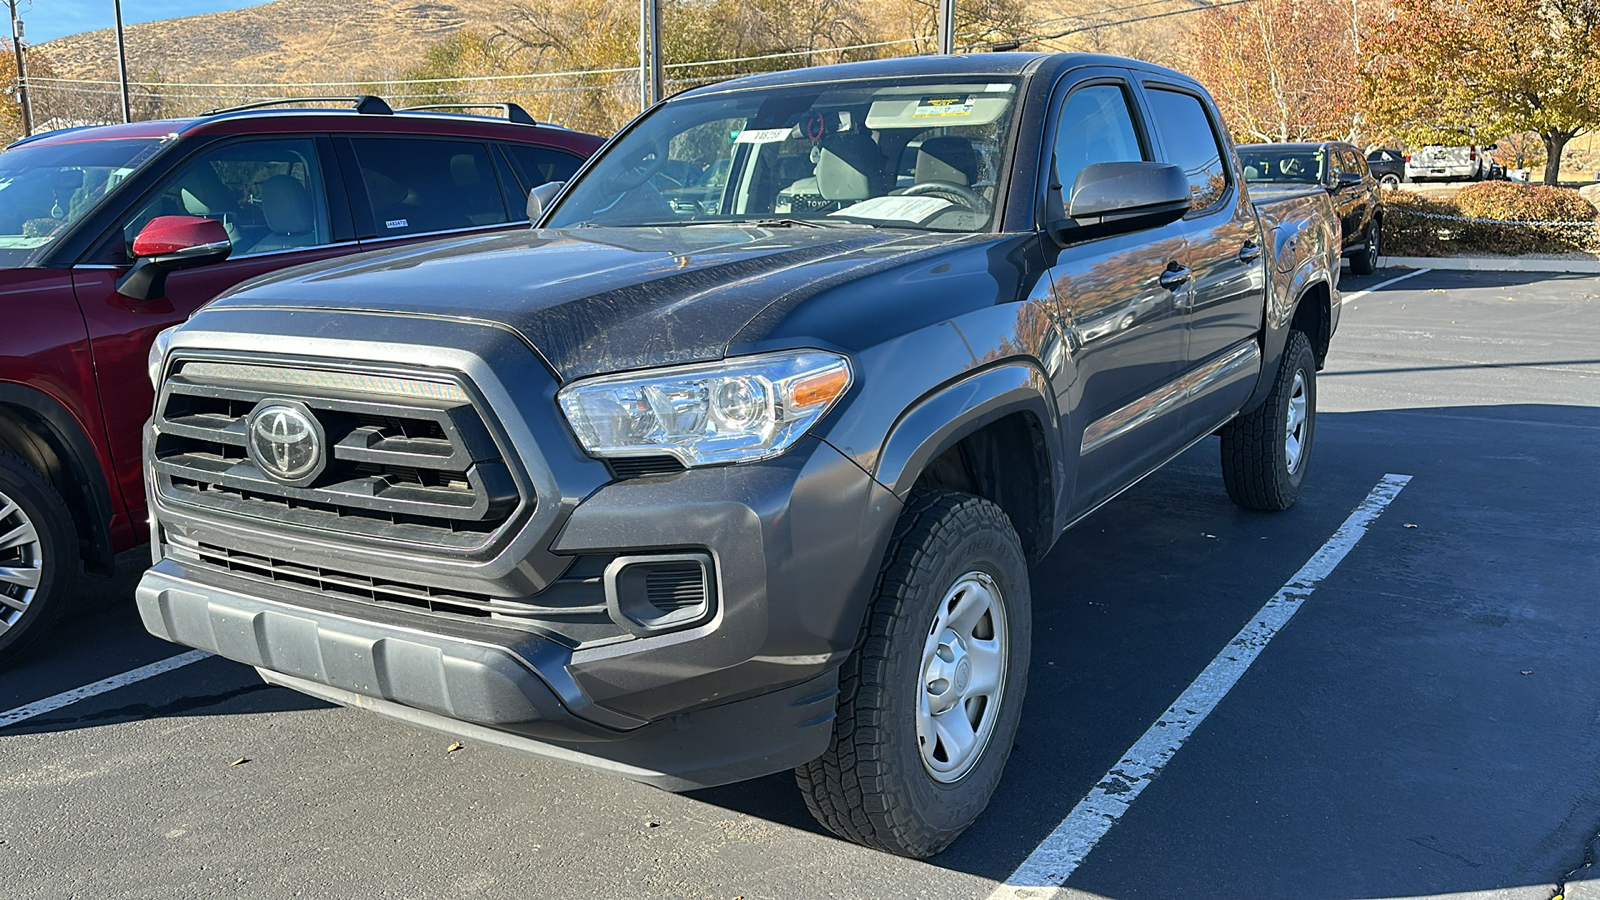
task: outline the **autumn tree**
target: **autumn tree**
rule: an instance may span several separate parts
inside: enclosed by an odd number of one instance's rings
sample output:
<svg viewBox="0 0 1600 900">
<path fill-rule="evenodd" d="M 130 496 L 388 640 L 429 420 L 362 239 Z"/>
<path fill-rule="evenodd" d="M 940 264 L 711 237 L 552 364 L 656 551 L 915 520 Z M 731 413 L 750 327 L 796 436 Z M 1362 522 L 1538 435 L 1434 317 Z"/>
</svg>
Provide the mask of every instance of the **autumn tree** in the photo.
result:
<svg viewBox="0 0 1600 900">
<path fill-rule="evenodd" d="M 1358 140 L 1365 120 L 1358 99 L 1357 59 L 1360 52 L 1361 23 L 1356 17 L 1356 7 L 1319 0 L 1262 0 L 1214 9 L 1195 15 L 1187 47 L 1187 70 L 1209 88 L 1236 137 L 1257 141 Z"/>
<path fill-rule="evenodd" d="M 23 135 L 23 118 L 17 81 L 17 69 L 15 56 L 8 47 L 0 53 L 0 148 Z M 53 78 L 54 73 L 48 63 L 40 53 L 29 50 L 26 55 L 30 78 Z M 32 99 L 35 112 L 39 110 L 36 92 Z"/>
<path fill-rule="evenodd" d="M 1453 0 L 1397 0 L 1388 15 L 1379 21 L 1368 43 L 1372 58 L 1364 73 L 1362 95 L 1375 120 L 1413 144 L 1483 143 L 1472 138 L 1528 131 L 1538 134 L 1545 151 L 1544 183 L 1558 184 L 1562 151 L 1574 137 L 1600 127 L 1600 0 L 1501 0 L 1487 5 Z"/>
</svg>

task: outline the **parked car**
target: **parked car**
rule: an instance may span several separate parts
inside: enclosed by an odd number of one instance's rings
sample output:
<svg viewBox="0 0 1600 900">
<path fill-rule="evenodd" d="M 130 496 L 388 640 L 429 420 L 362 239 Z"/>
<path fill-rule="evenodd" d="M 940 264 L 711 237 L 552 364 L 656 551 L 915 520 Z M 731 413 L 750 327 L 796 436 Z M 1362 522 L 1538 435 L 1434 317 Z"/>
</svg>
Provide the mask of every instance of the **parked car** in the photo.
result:
<svg viewBox="0 0 1600 900">
<path fill-rule="evenodd" d="M 352 109 L 281 109 L 259 104 L 193 118 L 63 130 L 23 139 L 0 154 L 0 453 L 0 663 L 12 657 L 65 615 L 78 563 L 95 575 L 111 573 L 114 553 L 145 540 L 147 528 L 140 438 L 153 401 L 145 358 L 156 333 L 182 320 L 218 293 L 242 281 L 297 264 L 416 242 L 439 235 L 467 236 L 525 225 L 525 196 L 532 186 L 569 177 L 602 139 L 553 126 L 535 124 L 521 109 L 506 107 L 513 121 L 438 111 L 393 111 L 378 98 L 365 97 Z"/>
<path fill-rule="evenodd" d="M 1029 567 L 1071 526 L 1190 446 L 1220 431 L 1223 481 L 1239 506 L 1279 511 L 1295 502 L 1311 464 L 1317 375 L 1339 321 L 1337 224 L 1326 191 L 1253 200 L 1211 97 L 1187 75 L 1106 55 L 985 54 L 872 61 L 747 77 L 678 94 L 626 128 L 561 191 L 535 189 L 539 229 L 329 262 L 235 288 L 156 344 L 150 365 L 160 393 L 147 441 L 157 560 L 137 587 L 139 612 L 151 633 L 257 667 L 268 681 L 353 707 L 680 791 L 793 769 L 810 811 L 837 835 L 896 853 L 922 857 L 944 848 L 976 819 L 1000 780 L 1023 710 L 1031 647 Z M 666 196 L 653 177 L 671 165 L 727 175 L 712 195 Z M 911 184 L 896 185 L 903 149 L 916 141 Z"/>
<path fill-rule="evenodd" d="M 1400 150 L 1385 148 L 1378 148 L 1369 152 L 1366 158 L 1369 171 L 1385 187 L 1395 187 L 1405 180 L 1405 154 Z"/>
<path fill-rule="evenodd" d="M 1315 185 L 1325 190 L 1330 197 L 1340 222 L 1342 252 L 1350 261 L 1353 274 L 1367 275 L 1375 271 L 1381 248 L 1384 203 L 1379 181 L 1373 176 L 1359 148 L 1344 142 L 1244 144 L 1238 148 L 1246 180 L 1252 184 L 1258 198 L 1268 191 L 1279 192 L 1301 190 L 1300 185 Z"/>
<path fill-rule="evenodd" d="M 1487 180 L 1495 177 L 1492 154 L 1495 144 L 1452 146 L 1429 145 L 1414 151 L 1406 156 L 1405 176 L 1412 181 L 1438 180 L 1449 181 L 1470 181 Z"/>
</svg>

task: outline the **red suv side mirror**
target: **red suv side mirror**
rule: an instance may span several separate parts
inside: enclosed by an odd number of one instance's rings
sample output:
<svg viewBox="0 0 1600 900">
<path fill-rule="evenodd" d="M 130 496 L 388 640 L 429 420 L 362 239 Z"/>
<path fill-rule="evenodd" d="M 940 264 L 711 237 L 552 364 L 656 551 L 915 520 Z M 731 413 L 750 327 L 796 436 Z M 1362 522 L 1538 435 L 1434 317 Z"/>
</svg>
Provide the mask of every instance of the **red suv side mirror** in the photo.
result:
<svg viewBox="0 0 1600 900">
<path fill-rule="evenodd" d="M 233 246 L 223 225 L 215 219 L 190 216 L 163 216 L 153 219 L 143 227 L 133 242 L 132 251 L 137 260 L 132 269 L 117 281 L 117 292 L 132 299 L 149 301 L 163 295 L 165 291 L 165 277 L 168 272 L 198 267 L 222 261 L 230 255 Z"/>
</svg>

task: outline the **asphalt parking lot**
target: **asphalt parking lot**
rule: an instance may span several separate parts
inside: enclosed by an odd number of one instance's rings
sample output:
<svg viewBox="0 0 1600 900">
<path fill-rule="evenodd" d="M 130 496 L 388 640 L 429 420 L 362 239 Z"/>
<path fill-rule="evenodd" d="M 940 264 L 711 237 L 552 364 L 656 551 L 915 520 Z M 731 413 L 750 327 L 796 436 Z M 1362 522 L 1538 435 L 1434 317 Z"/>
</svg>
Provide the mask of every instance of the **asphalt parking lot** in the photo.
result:
<svg viewBox="0 0 1600 900">
<path fill-rule="evenodd" d="M 251 670 L 213 657 L 0 727 L 0 879 L 6 897 L 984 897 L 1031 893 L 996 891 L 1097 784 L 1104 793 L 1125 756 L 1290 581 L 1388 475 L 1411 476 L 1300 606 L 1147 786 L 1083 857 L 1060 896 L 1079 898 L 1551 897 L 1566 874 L 1582 865 L 1600 826 L 1600 277 L 1473 273 L 1392 271 L 1345 282 L 1344 318 L 1320 386 L 1318 434 L 1306 494 L 1289 513 L 1243 513 L 1226 500 L 1212 442 L 1205 442 L 1080 525 L 1034 570 L 1035 650 L 1023 725 L 1002 788 L 979 824 L 951 849 L 925 863 L 889 857 L 832 838 L 810 819 L 788 775 L 680 796 L 591 773 L 419 731 L 264 685 Z M 119 579 L 86 584 L 94 605 L 40 654 L 0 674 L 0 723 L 14 710 L 182 652 L 145 635 L 130 605 L 142 551 L 125 555 Z M 1574 876 L 1567 897 L 1600 897 L 1592 869 Z"/>
</svg>

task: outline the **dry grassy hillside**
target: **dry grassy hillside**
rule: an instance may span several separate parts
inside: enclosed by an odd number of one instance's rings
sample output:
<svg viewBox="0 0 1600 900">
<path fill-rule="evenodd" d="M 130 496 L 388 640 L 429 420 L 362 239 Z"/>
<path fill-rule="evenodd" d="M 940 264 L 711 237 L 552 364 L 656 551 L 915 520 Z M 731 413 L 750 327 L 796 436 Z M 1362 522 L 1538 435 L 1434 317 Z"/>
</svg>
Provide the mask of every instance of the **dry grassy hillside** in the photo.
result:
<svg viewBox="0 0 1600 900">
<path fill-rule="evenodd" d="M 489 0 L 278 0 L 257 7 L 129 26 L 126 30 L 131 75 L 135 80 L 283 82 L 383 77 L 415 63 L 429 46 L 464 26 L 490 32 L 502 3 Z M 73 35 L 42 44 L 38 48 L 62 77 L 101 78 L 115 70 L 115 41 L 110 29 Z"/>
</svg>

